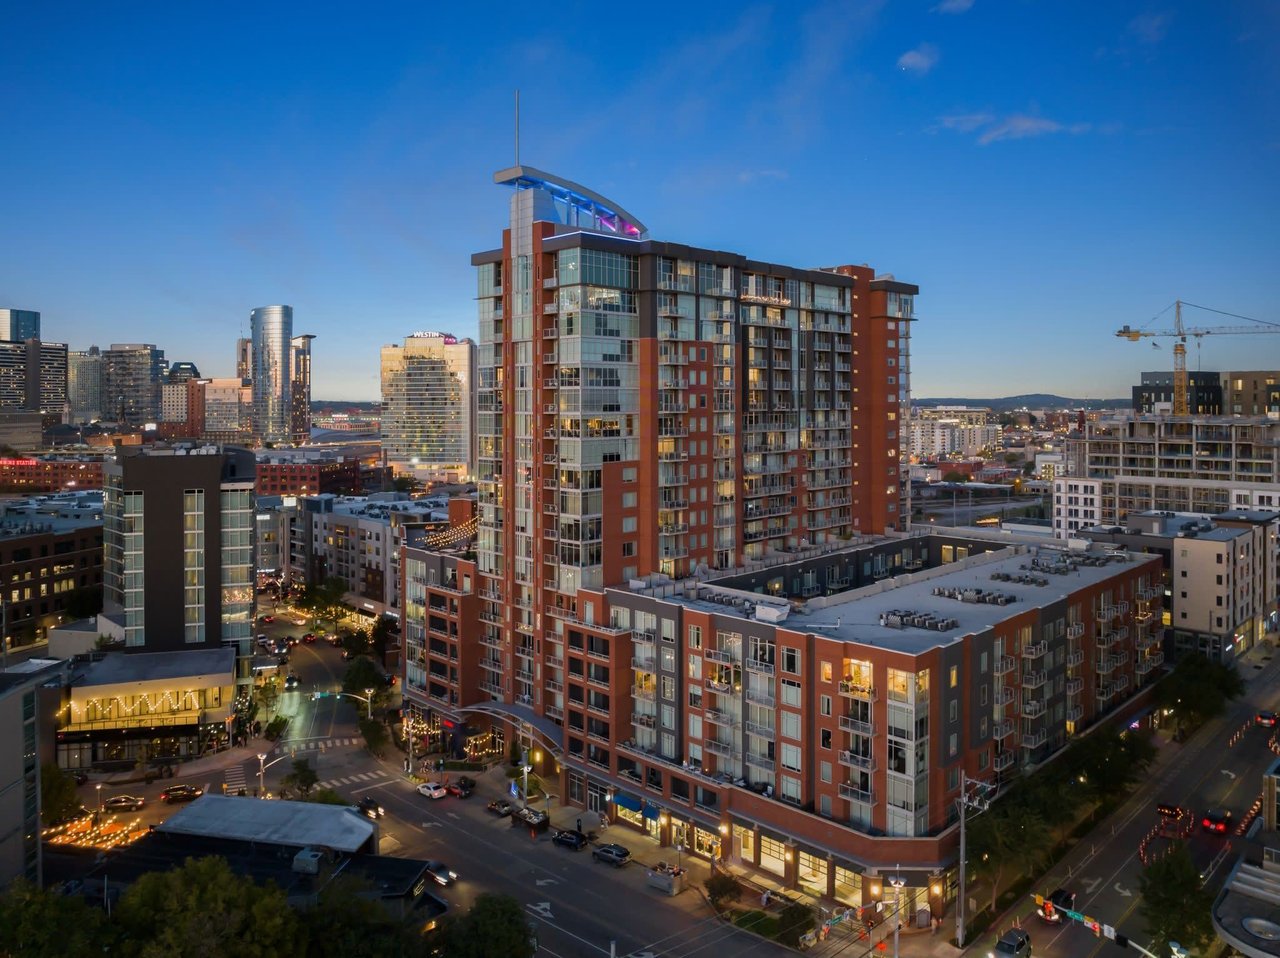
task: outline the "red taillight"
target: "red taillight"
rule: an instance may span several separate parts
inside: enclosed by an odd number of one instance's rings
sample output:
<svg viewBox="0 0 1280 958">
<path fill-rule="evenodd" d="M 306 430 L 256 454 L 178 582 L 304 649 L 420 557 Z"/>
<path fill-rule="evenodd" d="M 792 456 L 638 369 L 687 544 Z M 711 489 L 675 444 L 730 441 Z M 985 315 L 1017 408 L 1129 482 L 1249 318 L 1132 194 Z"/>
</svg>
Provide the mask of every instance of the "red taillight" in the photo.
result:
<svg viewBox="0 0 1280 958">
<path fill-rule="evenodd" d="M 1208 817 L 1204 818 L 1202 823 L 1204 827 L 1209 828 L 1213 827 L 1211 821 L 1207 818 Z"/>
</svg>

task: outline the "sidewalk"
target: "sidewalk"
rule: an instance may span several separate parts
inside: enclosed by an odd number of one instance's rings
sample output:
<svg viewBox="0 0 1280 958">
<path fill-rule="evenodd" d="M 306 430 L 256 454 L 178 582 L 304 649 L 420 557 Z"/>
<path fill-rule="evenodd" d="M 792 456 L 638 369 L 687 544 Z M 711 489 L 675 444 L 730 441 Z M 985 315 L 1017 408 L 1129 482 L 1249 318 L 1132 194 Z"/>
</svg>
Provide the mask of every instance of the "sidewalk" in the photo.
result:
<svg viewBox="0 0 1280 958">
<path fill-rule="evenodd" d="M 176 782 L 199 778 L 257 758 L 258 752 L 269 752 L 277 745 L 264 738 L 251 739 L 247 745 L 229 748 L 201 758 L 172 764 L 174 772 L 173 777 L 162 779 L 154 766 L 143 769 L 132 768 L 125 771 L 100 774 L 91 772 L 89 784 L 117 785 L 137 780 L 148 771 L 156 773 L 155 781 Z"/>
</svg>

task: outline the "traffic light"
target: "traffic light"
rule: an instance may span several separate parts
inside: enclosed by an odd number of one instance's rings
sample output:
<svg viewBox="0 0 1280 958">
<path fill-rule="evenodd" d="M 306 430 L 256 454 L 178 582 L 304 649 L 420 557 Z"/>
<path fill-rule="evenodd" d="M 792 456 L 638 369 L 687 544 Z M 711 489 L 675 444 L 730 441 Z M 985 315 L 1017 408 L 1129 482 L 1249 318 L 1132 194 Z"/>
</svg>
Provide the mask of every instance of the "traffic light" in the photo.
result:
<svg viewBox="0 0 1280 958">
<path fill-rule="evenodd" d="M 1052 901 L 1046 900 L 1044 906 L 1044 917 L 1048 920 L 1052 921 L 1055 916 L 1055 907 Z"/>
<path fill-rule="evenodd" d="M 1124 948 L 1128 948 L 1129 941 L 1127 937 L 1121 933 L 1117 932 L 1114 939 L 1115 944 L 1120 947 Z"/>
</svg>

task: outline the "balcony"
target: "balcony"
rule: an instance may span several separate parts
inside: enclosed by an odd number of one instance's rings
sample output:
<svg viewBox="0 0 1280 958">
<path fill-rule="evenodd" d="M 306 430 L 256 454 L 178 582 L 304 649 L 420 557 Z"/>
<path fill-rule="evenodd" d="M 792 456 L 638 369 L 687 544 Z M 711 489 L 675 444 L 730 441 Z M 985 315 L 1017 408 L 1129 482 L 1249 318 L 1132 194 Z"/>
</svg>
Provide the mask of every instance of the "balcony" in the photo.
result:
<svg viewBox="0 0 1280 958">
<path fill-rule="evenodd" d="M 1029 699 L 1022 703 L 1021 711 L 1023 716 L 1029 718 L 1034 718 L 1044 714 L 1047 708 L 1046 703 L 1042 700 Z"/>
<path fill-rule="evenodd" d="M 1032 660 L 1040 658 L 1044 656 L 1048 653 L 1048 643 L 1044 641 L 1034 643 L 1030 643 L 1023 648 L 1022 653 L 1025 660 Z"/>
<path fill-rule="evenodd" d="M 1013 734 L 1014 730 L 1014 722 L 1010 719 L 1006 719 L 1000 722 L 994 724 L 992 731 L 992 737 L 996 740 L 1002 740 L 1007 738 Z"/>
<path fill-rule="evenodd" d="M 1118 613 L 1117 607 L 1113 605 L 1107 605 L 1099 608 L 1096 615 L 1099 622 L 1109 622 L 1115 618 Z"/>
<path fill-rule="evenodd" d="M 1115 688 L 1109 683 L 1102 683 L 1097 690 L 1097 698 L 1100 703 L 1105 703 L 1114 697 L 1116 693 Z"/>
<path fill-rule="evenodd" d="M 776 707 L 776 699 L 773 693 L 770 691 L 754 689 L 748 689 L 746 693 L 746 700 L 750 703 L 770 708 Z"/>
<path fill-rule="evenodd" d="M 842 730 L 864 735 L 874 735 L 874 726 L 872 722 L 859 719 L 849 715 L 841 715 L 839 718 L 839 726 Z"/>
<path fill-rule="evenodd" d="M 1013 766 L 1015 761 L 1015 753 L 1012 751 L 1005 751 L 995 754 L 993 761 L 993 767 L 995 771 L 1000 772 L 1004 771 Z"/>
<path fill-rule="evenodd" d="M 1015 693 L 1011 686 L 1001 686 L 996 689 L 994 696 L 994 705 L 1008 705 L 1013 701 Z"/>
<path fill-rule="evenodd" d="M 703 716 L 705 722 L 727 728 L 735 726 L 736 722 L 728 713 L 717 709 L 710 708 L 704 709 Z"/>
<path fill-rule="evenodd" d="M 632 657 L 631 666 L 633 670 L 652 673 L 656 671 L 656 660 L 652 657 L 638 657 Z"/>
<path fill-rule="evenodd" d="M 1031 672 L 1024 672 L 1021 677 L 1021 686 L 1025 689 L 1034 689 L 1042 687 L 1048 682 L 1047 672 L 1043 670 Z"/>
<path fill-rule="evenodd" d="M 775 738 L 776 733 L 774 729 L 770 727 L 747 721 L 745 724 L 745 729 L 747 733 L 754 736 L 771 740 Z"/>
<path fill-rule="evenodd" d="M 703 745 L 705 751 L 718 756 L 728 758 L 736 758 L 741 754 L 730 744 L 714 739 L 705 739 Z"/>
<path fill-rule="evenodd" d="M 838 752 L 838 762 L 847 767 L 870 771 L 875 769 L 876 765 L 874 755 L 863 755 L 847 750 L 842 750 Z"/>
<path fill-rule="evenodd" d="M 643 687 L 633 686 L 631 691 L 633 699 L 652 702 L 656 702 L 656 689 Z"/>
<path fill-rule="evenodd" d="M 1068 668 L 1077 668 L 1083 664 L 1085 655 L 1083 650 L 1079 649 L 1075 649 L 1068 652 L 1066 663 Z"/>
<path fill-rule="evenodd" d="M 1022 745 L 1024 748 L 1033 749 L 1043 746 L 1047 741 L 1047 730 L 1043 729 L 1039 729 L 1034 732 L 1024 734 L 1022 738 Z"/>
<path fill-rule="evenodd" d="M 1083 688 L 1083 680 L 1080 678 L 1070 678 L 1066 680 L 1065 689 L 1067 695 L 1076 695 L 1080 694 Z"/>
<path fill-rule="evenodd" d="M 747 670 L 771 676 L 775 674 L 775 667 L 773 662 L 765 661 L 756 658 L 748 657 L 745 663 Z"/>
<path fill-rule="evenodd" d="M 1078 639 L 1082 637 L 1086 628 L 1082 622 L 1072 622 L 1067 627 L 1066 634 L 1069 639 Z"/>
<path fill-rule="evenodd" d="M 776 767 L 774 760 L 748 751 L 745 756 L 745 761 L 747 765 L 770 773 L 774 772 Z"/>
<path fill-rule="evenodd" d="M 644 713 L 637 713 L 633 712 L 631 718 L 631 725 L 642 728 L 651 729 L 656 727 L 656 715 Z"/>
<path fill-rule="evenodd" d="M 873 686 L 857 682 L 850 678 L 842 678 L 839 683 L 839 693 L 844 696 L 863 701 L 875 701 L 876 692 Z"/>
<path fill-rule="evenodd" d="M 1096 670 L 1099 675 L 1108 675 L 1116 671 L 1120 661 L 1117 656 L 1105 655 L 1107 656 L 1099 656 L 1096 662 Z"/>
<path fill-rule="evenodd" d="M 733 651 L 717 649 L 707 648 L 703 652 L 704 658 L 708 661 L 730 665 L 735 664 L 738 660 L 738 653 Z"/>
<path fill-rule="evenodd" d="M 1114 630 L 1107 630 L 1098 636 L 1096 642 L 1097 649 L 1105 650 L 1114 646 L 1118 640 L 1118 632 Z"/>
<path fill-rule="evenodd" d="M 871 789 L 863 790 L 852 784 L 843 782 L 839 783 L 838 790 L 840 797 L 844 798 L 848 800 L 868 804 L 874 804 L 874 793 Z"/>
<path fill-rule="evenodd" d="M 1011 656 L 1001 656 L 995 661 L 994 670 L 994 674 L 998 676 L 1003 676 L 1012 673 L 1016 667 L 1015 659 Z"/>
<path fill-rule="evenodd" d="M 550 705 L 544 705 L 543 711 L 545 715 L 555 720 L 563 720 L 563 710 L 558 707 Z"/>
</svg>

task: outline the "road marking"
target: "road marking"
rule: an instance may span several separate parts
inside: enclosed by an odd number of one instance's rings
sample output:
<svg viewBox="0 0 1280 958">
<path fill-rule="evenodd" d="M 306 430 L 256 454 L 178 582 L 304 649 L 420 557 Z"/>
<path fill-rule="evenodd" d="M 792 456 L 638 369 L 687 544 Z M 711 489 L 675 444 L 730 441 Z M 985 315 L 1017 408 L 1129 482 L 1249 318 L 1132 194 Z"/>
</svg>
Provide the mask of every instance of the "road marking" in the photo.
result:
<svg viewBox="0 0 1280 958">
<path fill-rule="evenodd" d="M 526 904 L 527 909 L 542 918 L 549 919 L 553 918 L 550 902 L 536 902 L 538 903 Z"/>
<path fill-rule="evenodd" d="M 451 818 L 456 820 L 460 819 L 460 815 L 454 812 L 450 811 L 446 814 Z"/>
<path fill-rule="evenodd" d="M 1084 887 L 1086 895 L 1092 895 L 1097 887 L 1101 882 L 1102 878 L 1093 878 L 1091 879 L 1083 879 L 1082 884 Z"/>
<path fill-rule="evenodd" d="M 438 828 L 443 827 L 442 823 L 437 821 L 426 821 L 422 822 L 422 828 Z"/>
<path fill-rule="evenodd" d="M 231 766 L 224 770 L 225 793 L 234 795 L 247 786 L 243 763 Z"/>
<path fill-rule="evenodd" d="M 390 781 L 383 781 L 352 790 L 352 794 L 357 794 L 368 791 L 372 789 L 386 787 L 394 783 Z"/>
<path fill-rule="evenodd" d="M 1223 775 L 1225 775 L 1230 779 L 1234 781 L 1237 777 L 1236 773 L 1233 772 L 1227 769 L 1222 769 L 1221 771 Z"/>
<path fill-rule="evenodd" d="M 541 887 L 545 885 L 554 884 L 558 882 L 558 880 L 553 878 L 547 878 L 545 879 L 539 879 L 535 880 L 535 884 L 537 887 Z"/>
<path fill-rule="evenodd" d="M 1126 889 L 1118 882 L 1116 882 L 1113 887 L 1119 896 L 1127 898 L 1132 897 L 1132 892 Z"/>
</svg>

